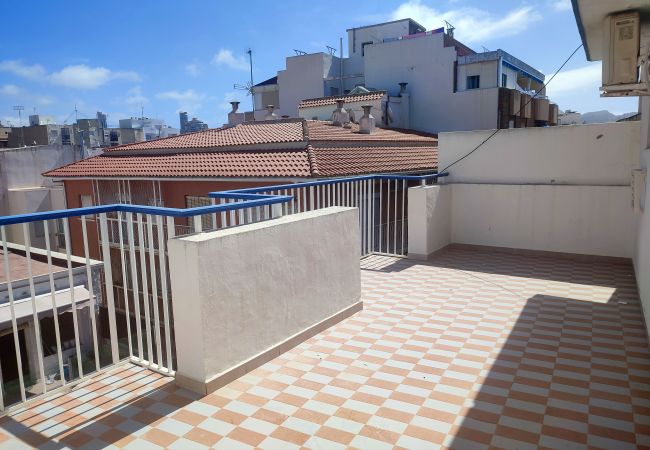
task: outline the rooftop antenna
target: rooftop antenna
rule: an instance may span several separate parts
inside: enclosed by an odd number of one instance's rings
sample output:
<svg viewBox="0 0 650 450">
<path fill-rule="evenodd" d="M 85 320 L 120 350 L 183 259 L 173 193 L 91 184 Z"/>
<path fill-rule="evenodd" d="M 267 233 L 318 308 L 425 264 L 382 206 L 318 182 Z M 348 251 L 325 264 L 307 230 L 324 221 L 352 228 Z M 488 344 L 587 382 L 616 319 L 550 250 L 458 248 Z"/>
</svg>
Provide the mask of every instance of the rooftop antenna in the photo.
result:
<svg viewBox="0 0 650 450">
<path fill-rule="evenodd" d="M 13 106 L 13 110 L 16 111 L 18 111 L 19 117 L 19 123 L 21 127 L 22 125 L 22 111 L 25 109 L 24 106 L 20 105 L 15 105 L 17 106 Z"/>
<path fill-rule="evenodd" d="M 75 105 L 74 111 L 75 113 L 75 123 L 78 123 L 78 112 L 76 104 Z"/>
<path fill-rule="evenodd" d="M 141 102 L 141 119 L 144 120 L 144 112 L 143 105 Z"/>
<path fill-rule="evenodd" d="M 246 91 L 248 93 L 245 95 L 250 95 L 251 97 L 253 111 L 255 111 L 255 102 L 253 94 L 253 89 L 254 85 L 253 74 L 252 50 L 249 48 L 246 53 L 248 54 L 249 58 L 250 76 L 250 80 L 245 84 L 234 84 L 234 89 Z"/>
<path fill-rule="evenodd" d="M 326 45 L 327 50 L 330 55 L 335 55 L 337 50 L 334 48 L 328 45 Z"/>
<path fill-rule="evenodd" d="M 307 52 L 301 50 L 295 49 L 294 50 L 294 51 L 297 57 L 298 56 L 307 55 Z"/>
<path fill-rule="evenodd" d="M 24 132 L 22 126 L 22 111 L 24 110 L 24 106 L 20 105 L 13 106 L 13 111 L 18 111 L 19 117 L 19 122 L 21 129 L 21 146 L 24 146 Z"/>
<path fill-rule="evenodd" d="M 450 38 L 454 38 L 454 32 L 455 28 L 452 24 L 445 20 L 446 28 L 446 33 Z"/>
<path fill-rule="evenodd" d="M 487 47 L 483 46 L 481 46 L 483 51 L 484 52 L 488 52 L 490 51 Z"/>
</svg>

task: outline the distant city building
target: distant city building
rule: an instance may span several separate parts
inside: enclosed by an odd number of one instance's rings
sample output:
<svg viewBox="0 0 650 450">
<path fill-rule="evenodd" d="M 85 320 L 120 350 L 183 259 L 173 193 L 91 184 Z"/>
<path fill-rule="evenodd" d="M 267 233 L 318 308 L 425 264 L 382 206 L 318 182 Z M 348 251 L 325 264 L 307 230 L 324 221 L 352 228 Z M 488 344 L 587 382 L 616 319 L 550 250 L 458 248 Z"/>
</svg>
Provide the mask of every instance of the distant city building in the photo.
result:
<svg viewBox="0 0 650 450">
<path fill-rule="evenodd" d="M 5 127 L 0 124 L 0 148 L 6 148 L 8 145 L 8 137 L 10 130 L 11 132 L 11 127 Z"/>
<path fill-rule="evenodd" d="M 97 120 L 101 128 L 108 128 L 107 116 L 106 114 L 99 111 L 97 113 Z"/>
<path fill-rule="evenodd" d="M 140 118 L 135 118 L 133 117 L 129 119 L 121 119 L 119 122 L 119 129 L 141 129 L 144 133 L 145 140 L 149 140 L 179 135 L 180 131 L 179 129 L 167 126 L 164 120 L 158 119 L 153 119 L 144 117 Z"/>
<path fill-rule="evenodd" d="M 209 128 L 207 124 L 197 118 L 193 118 L 189 121 L 187 112 L 179 112 L 180 119 L 180 130 L 181 134 L 201 131 L 205 130 Z"/>
<path fill-rule="evenodd" d="M 46 116 L 38 114 L 34 114 L 29 116 L 29 126 L 34 126 L 45 125 L 56 124 L 56 121 L 54 117 L 50 116 Z"/>
<path fill-rule="evenodd" d="M 41 145 L 51 145 L 55 144 L 64 145 L 72 145 L 75 143 L 73 125 L 47 124 L 40 124 L 23 127 L 12 127 L 8 135 L 8 140 L 7 147 L 12 148 Z"/>
</svg>

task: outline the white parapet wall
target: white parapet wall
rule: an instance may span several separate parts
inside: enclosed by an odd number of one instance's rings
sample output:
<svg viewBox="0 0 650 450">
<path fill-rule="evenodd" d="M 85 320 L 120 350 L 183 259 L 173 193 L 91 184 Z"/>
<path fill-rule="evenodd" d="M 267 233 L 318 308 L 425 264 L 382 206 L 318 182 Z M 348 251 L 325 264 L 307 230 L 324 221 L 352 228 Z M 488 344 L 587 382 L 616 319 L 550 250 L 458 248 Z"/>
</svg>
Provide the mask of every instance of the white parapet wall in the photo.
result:
<svg viewBox="0 0 650 450">
<path fill-rule="evenodd" d="M 442 179 L 442 183 L 540 184 L 611 185 L 630 185 L 631 171 L 639 165 L 639 122 L 627 122 L 535 128 L 503 129 L 468 157 L 451 168 L 449 177 Z M 444 168 L 469 152 L 492 134 L 494 130 L 480 131 L 439 133 L 439 168 Z"/>
<path fill-rule="evenodd" d="M 631 258 L 635 255 L 637 226 L 633 205 L 632 171 L 639 166 L 639 122 L 524 129 L 502 130 L 478 150 L 451 168 L 449 176 L 441 179 L 441 185 L 409 188 L 409 256 L 418 259 L 427 258 L 448 244 L 462 244 L 557 252 L 582 255 Z M 440 133 L 439 161 L 442 168 L 466 154 L 492 133 L 492 131 Z"/>
<path fill-rule="evenodd" d="M 173 299 L 174 325 L 178 366 L 176 380 L 182 386 L 203 394 L 213 391 L 362 308 L 360 297 L 360 244 L 358 226 L 358 213 L 355 208 L 334 207 L 284 217 L 259 223 L 169 240 L 169 260 Z"/>
</svg>

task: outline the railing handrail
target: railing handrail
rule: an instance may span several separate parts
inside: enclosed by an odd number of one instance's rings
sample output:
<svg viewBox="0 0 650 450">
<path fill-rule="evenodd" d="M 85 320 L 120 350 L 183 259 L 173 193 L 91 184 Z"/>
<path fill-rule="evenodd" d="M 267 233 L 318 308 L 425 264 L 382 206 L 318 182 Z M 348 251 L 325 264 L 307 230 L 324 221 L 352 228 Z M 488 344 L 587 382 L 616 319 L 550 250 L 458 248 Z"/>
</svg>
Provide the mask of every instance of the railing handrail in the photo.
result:
<svg viewBox="0 0 650 450">
<path fill-rule="evenodd" d="M 424 181 L 441 177 L 448 176 L 448 172 L 439 174 L 411 175 L 378 174 L 320 180 L 281 185 L 257 187 L 208 193 L 208 197 L 240 200 L 244 201 L 230 203 L 188 208 L 177 208 L 128 204 L 113 204 L 42 212 L 38 212 L 7 216 L 0 216 L 0 226 L 27 223 L 39 221 L 115 212 L 128 212 L 163 216 L 168 217 L 191 217 L 200 215 L 232 211 L 254 207 L 267 206 L 289 202 L 295 197 L 292 195 L 262 194 L 260 192 L 276 191 L 349 182 L 368 180 L 391 180 Z"/>
</svg>

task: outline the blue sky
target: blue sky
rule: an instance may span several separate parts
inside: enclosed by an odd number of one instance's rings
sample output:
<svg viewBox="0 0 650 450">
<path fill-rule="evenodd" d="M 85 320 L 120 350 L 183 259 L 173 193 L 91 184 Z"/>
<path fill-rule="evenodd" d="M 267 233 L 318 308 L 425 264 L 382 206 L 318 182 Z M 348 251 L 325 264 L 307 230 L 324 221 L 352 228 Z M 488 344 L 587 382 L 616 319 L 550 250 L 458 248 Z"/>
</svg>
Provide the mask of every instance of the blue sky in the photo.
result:
<svg viewBox="0 0 650 450">
<path fill-rule="evenodd" d="M 456 26 L 456 37 L 476 50 L 502 48 L 546 74 L 552 74 L 580 42 L 569 0 L 463 0 L 343 1 L 337 0 L 304 2 L 299 0 L 264 1 L 250 0 L 244 2 L 195 0 L 191 2 L 141 1 L 79 2 L 32 2 L 5 0 L 3 9 L 11 14 L 3 25 L 4 38 L 0 40 L 0 122 L 19 123 L 13 105 L 25 105 L 25 115 L 37 113 L 53 116 L 60 122 L 70 118 L 76 103 L 80 117 L 93 117 L 98 109 L 109 114 L 109 123 L 116 124 L 120 118 L 139 116 L 141 104 L 147 117 L 164 118 L 170 125 L 178 126 L 178 110 L 184 110 L 216 127 L 225 121 L 230 99 L 240 99 L 245 107 L 251 103 L 242 92 L 233 89 L 233 84 L 246 82 L 249 76 L 245 52 L 250 46 L 254 53 L 254 79 L 258 82 L 274 75 L 294 49 L 310 52 L 325 51 L 325 45 L 338 46 L 339 37 L 344 37 L 344 50 L 347 45 L 345 29 L 410 16 L 430 29 L 442 26 L 445 18 Z M 605 109 L 618 113 L 637 111 L 637 99 L 599 99 L 600 63 L 588 63 L 582 49 L 548 88 L 548 94 L 564 109 L 571 108 L 583 112 Z"/>
</svg>

